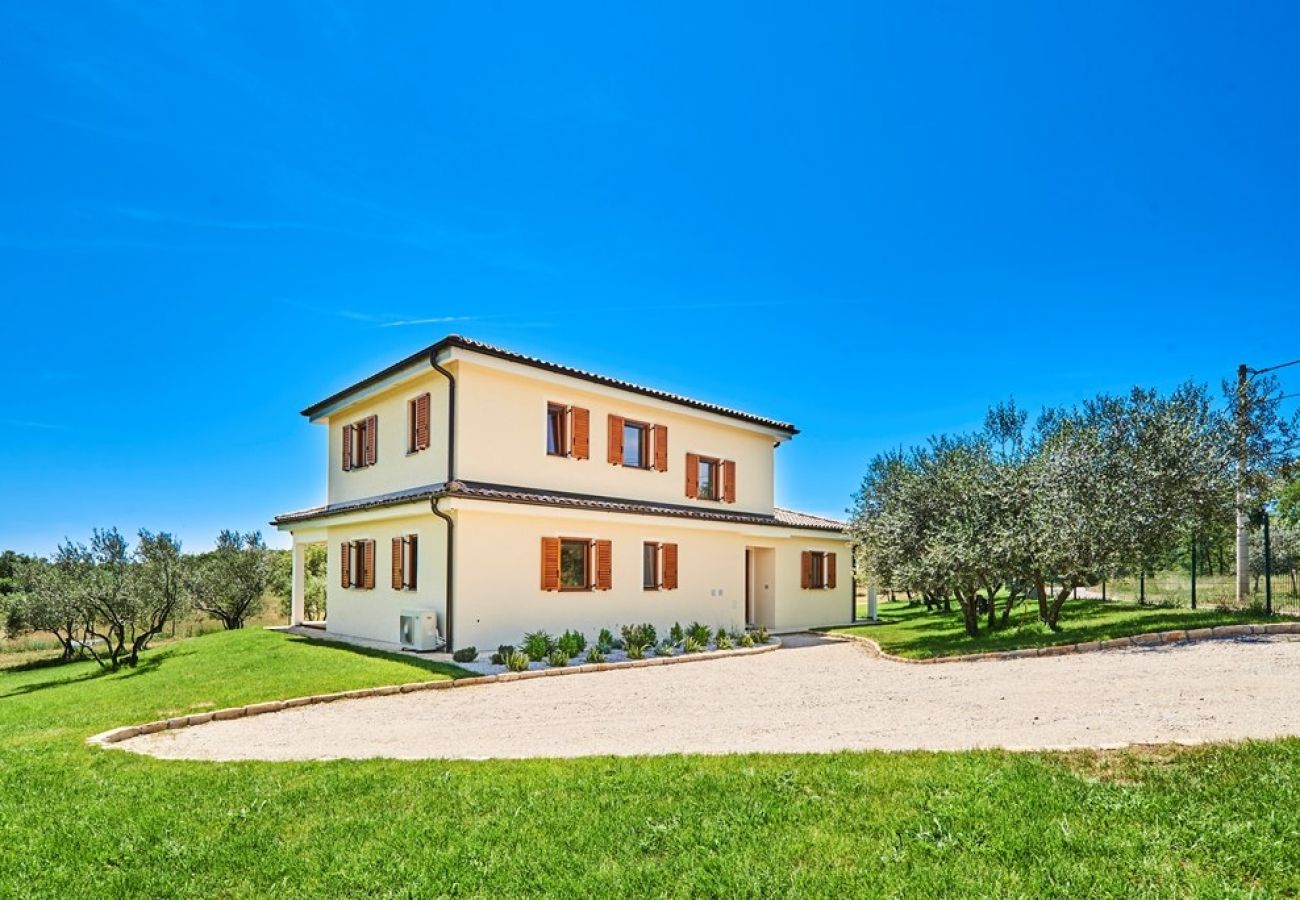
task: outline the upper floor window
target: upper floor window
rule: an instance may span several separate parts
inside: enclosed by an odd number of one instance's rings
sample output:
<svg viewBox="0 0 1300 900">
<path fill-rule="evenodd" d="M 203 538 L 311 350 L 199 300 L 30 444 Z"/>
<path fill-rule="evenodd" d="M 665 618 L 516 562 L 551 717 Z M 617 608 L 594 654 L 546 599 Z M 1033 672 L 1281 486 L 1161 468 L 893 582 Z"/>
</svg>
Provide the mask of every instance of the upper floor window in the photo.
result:
<svg viewBox="0 0 1300 900">
<path fill-rule="evenodd" d="M 692 499 L 735 502 L 736 481 L 734 461 L 688 453 L 686 457 L 686 496 Z"/>
<path fill-rule="evenodd" d="M 375 546 L 373 540 L 355 540 L 342 543 L 340 557 L 341 587 L 348 588 L 373 589 L 374 583 Z"/>
<path fill-rule="evenodd" d="M 803 551 L 801 555 L 801 587 L 805 589 L 834 589 L 836 585 L 836 554 L 832 552 L 816 551 Z"/>
<path fill-rule="evenodd" d="M 429 393 L 424 393 L 408 401 L 408 453 L 414 453 L 428 448 L 430 443 L 430 405 L 431 397 Z"/>
<path fill-rule="evenodd" d="M 584 459 L 589 458 L 589 411 L 583 408 L 551 402 L 547 404 L 546 419 L 546 451 L 548 455 Z"/>
<path fill-rule="evenodd" d="M 649 468 L 649 443 L 650 427 L 644 423 L 624 421 L 623 428 L 623 463 L 624 467 Z"/>
<path fill-rule="evenodd" d="M 344 425 L 342 429 L 342 467 L 345 471 L 376 464 L 377 460 L 377 416 L 372 415 L 357 422 Z"/>
<path fill-rule="evenodd" d="M 416 590 L 417 586 L 418 535 L 411 534 L 392 538 L 391 581 L 393 590 Z"/>
<path fill-rule="evenodd" d="M 651 469 L 662 472 L 667 470 L 668 438 L 666 426 L 628 420 L 620 416 L 610 415 L 608 419 L 608 460 L 611 464 L 634 468 Z"/>
</svg>

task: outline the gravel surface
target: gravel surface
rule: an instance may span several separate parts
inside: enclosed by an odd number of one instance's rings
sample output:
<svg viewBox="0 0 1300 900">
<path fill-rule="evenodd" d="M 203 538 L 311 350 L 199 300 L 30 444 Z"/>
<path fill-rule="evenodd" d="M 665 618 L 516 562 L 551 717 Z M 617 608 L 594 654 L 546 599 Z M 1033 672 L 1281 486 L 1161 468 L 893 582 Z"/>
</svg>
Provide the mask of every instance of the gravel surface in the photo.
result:
<svg viewBox="0 0 1300 900">
<path fill-rule="evenodd" d="M 1286 638 L 1249 638 L 1034 659 L 914 666 L 877 658 L 859 642 L 791 635 L 776 653 L 664 667 L 632 669 L 336 702 L 142 736 L 115 746 L 160 757 L 214 760 L 369 758 L 505 758 L 758 752 L 822 752 L 842 750 L 954 750 L 975 748 L 1054 749 L 1174 742 L 1189 743 L 1300 735 L 1300 641 Z"/>
</svg>

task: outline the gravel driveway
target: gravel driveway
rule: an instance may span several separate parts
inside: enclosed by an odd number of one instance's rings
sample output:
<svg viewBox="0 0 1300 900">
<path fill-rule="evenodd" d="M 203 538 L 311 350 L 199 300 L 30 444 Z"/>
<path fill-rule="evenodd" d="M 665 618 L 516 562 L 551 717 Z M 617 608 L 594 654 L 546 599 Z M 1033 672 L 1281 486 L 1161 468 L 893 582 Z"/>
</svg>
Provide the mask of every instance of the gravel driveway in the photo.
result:
<svg viewBox="0 0 1300 900">
<path fill-rule="evenodd" d="M 915 666 L 878 659 L 858 642 L 795 635 L 776 653 L 683 665 L 635 669 L 335 702 L 138 737 L 115 746 L 160 757 L 215 760 L 366 758 L 503 758 L 755 752 L 816 752 L 869 749 L 1070 748 L 1146 743 L 1218 741 L 1300 735 L 1300 641 L 1284 638 L 1251 638 L 1023 660 Z"/>
</svg>

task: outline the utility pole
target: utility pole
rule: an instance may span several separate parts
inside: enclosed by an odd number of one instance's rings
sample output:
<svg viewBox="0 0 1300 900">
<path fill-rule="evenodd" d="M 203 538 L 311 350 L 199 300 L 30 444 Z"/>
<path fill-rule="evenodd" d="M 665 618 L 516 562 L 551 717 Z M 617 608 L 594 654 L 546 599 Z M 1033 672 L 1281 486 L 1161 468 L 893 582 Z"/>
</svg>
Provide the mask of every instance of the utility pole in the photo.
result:
<svg viewBox="0 0 1300 900">
<path fill-rule="evenodd" d="M 1250 371 L 1245 363 L 1238 366 L 1236 417 L 1237 468 L 1238 480 L 1235 496 L 1236 516 L 1236 599 L 1238 606 L 1248 605 L 1250 593 L 1249 564 L 1249 517 L 1247 507 L 1246 481 L 1248 472 L 1249 396 L 1248 380 Z"/>
</svg>

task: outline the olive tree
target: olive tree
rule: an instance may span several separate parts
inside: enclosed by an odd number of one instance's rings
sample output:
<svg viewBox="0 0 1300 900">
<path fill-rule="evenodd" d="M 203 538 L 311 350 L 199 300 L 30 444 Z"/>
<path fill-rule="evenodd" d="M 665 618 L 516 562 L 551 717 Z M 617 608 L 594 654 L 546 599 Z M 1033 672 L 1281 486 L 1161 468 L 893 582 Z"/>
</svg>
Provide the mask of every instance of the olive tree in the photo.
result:
<svg viewBox="0 0 1300 900">
<path fill-rule="evenodd" d="M 226 629 L 242 628 L 246 620 L 262 611 L 266 592 L 272 583 L 273 559 L 259 532 L 242 533 L 224 529 L 218 537 L 215 550 L 202 555 L 196 562 L 193 584 L 194 607 L 221 621 Z"/>
<path fill-rule="evenodd" d="M 83 597 L 84 566 L 76 555 L 67 555 L 62 547 L 53 560 L 34 558 L 19 563 L 15 568 L 14 581 L 17 590 L 9 595 L 5 613 L 5 630 L 12 635 L 27 632 L 43 632 L 55 636 L 62 649 L 62 660 L 70 660 L 79 655 L 84 645 L 87 621 Z"/>
</svg>

